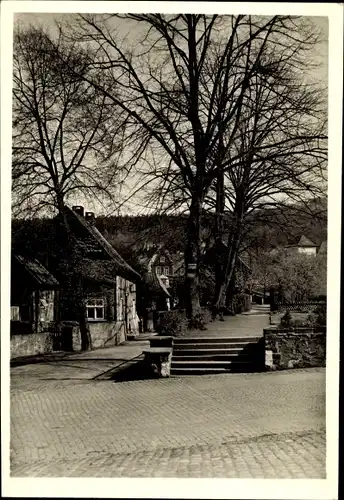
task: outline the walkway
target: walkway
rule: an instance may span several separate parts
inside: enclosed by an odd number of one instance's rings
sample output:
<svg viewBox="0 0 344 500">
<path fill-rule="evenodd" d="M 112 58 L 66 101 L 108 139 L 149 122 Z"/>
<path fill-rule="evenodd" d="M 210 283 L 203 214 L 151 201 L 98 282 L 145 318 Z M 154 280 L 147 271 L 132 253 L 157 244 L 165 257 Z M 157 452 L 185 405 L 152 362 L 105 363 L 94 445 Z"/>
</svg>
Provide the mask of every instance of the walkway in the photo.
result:
<svg viewBox="0 0 344 500">
<path fill-rule="evenodd" d="M 11 475 L 18 477 L 194 477 L 261 478 L 325 478 L 325 369 L 296 370 L 276 373 L 230 374 L 119 382 L 120 378 L 113 375 L 114 371 L 136 364 L 144 347 L 148 345 L 148 340 L 138 340 L 118 346 L 79 354 L 57 354 L 46 358 L 45 362 L 11 367 Z M 225 321 L 211 323 L 206 331 L 192 333 L 201 336 L 258 336 L 269 323 L 269 315 L 242 315 L 234 317 L 226 317 Z"/>
<path fill-rule="evenodd" d="M 31 388 L 46 384 L 47 381 L 53 382 L 63 380 L 67 382 L 80 383 L 89 380 L 109 380 L 113 374 L 136 364 L 142 357 L 142 350 L 150 345 L 148 340 L 136 340 L 117 346 L 104 348 L 82 353 L 55 353 L 43 356 L 37 356 L 27 360 L 15 361 L 18 366 L 13 367 L 11 373 L 11 387 L 21 387 Z M 186 336 L 209 337 L 231 337 L 262 336 L 264 327 L 269 325 L 269 315 L 238 315 L 233 317 L 227 315 L 224 322 L 217 321 L 208 324 L 206 331 L 189 331 Z"/>
<path fill-rule="evenodd" d="M 263 329 L 269 326 L 269 314 L 241 314 L 234 316 L 225 316 L 223 322 L 219 321 L 212 322 L 207 325 L 207 329 L 203 331 L 198 331 L 192 330 L 186 334 L 188 336 L 211 337 L 244 337 L 255 336 L 259 337 L 263 335 Z"/>
<path fill-rule="evenodd" d="M 12 367 L 11 372 L 11 387 L 20 389 L 44 386 L 50 381 L 52 383 L 62 381 L 76 383 L 80 383 L 91 380 L 110 379 L 114 372 L 134 365 L 141 357 L 142 351 L 145 347 L 149 347 L 149 341 L 144 341 L 126 342 L 125 344 L 81 353 L 57 353 L 49 355 L 37 356 L 31 360 L 36 362 L 30 362 L 23 360 L 21 365 Z"/>
</svg>

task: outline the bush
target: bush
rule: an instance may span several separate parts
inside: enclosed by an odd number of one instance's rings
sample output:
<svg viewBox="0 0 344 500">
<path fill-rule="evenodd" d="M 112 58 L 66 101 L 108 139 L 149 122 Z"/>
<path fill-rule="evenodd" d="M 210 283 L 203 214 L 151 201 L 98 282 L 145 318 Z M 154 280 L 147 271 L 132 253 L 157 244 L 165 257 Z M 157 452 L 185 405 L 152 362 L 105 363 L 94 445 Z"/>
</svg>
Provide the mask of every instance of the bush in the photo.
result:
<svg viewBox="0 0 344 500">
<path fill-rule="evenodd" d="M 322 305 L 318 305 L 315 310 L 314 313 L 316 316 L 316 324 L 319 326 L 326 326 L 326 322 L 327 310 L 326 304 L 320 304 Z"/>
<path fill-rule="evenodd" d="M 313 312 L 311 312 L 307 317 L 304 326 L 309 326 L 313 327 L 317 325 L 317 315 Z"/>
<path fill-rule="evenodd" d="M 311 313 L 303 320 L 299 319 L 293 319 L 289 311 L 286 311 L 280 322 L 280 326 L 284 328 L 297 327 L 311 327 L 311 328 L 319 326 L 326 326 L 326 305 L 319 305 L 315 310 L 315 311 Z"/>
<path fill-rule="evenodd" d="M 250 297 L 248 294 L 242 293 L 236 293 L 233 298 L 233 303 L 234 311 L 237 315 L 238 314 L 248 311 L 251 309 L 251 304 Z"/>
<path fill-rule="evenodd" d="M 292 317 L 289 310 L 287 310 L 285 314 L 281 317 L 280 324 L 281 327 L 287 328 L 292 326 L 293 320 L 292 322 Z"/>
<path fill-rule="evenodd" d="M 182 336 L 186 333 L 188 325 L 187 319 L 184 313 L 176 310 L 173 310 L 164 312 L 161 316 L 160 320 L 156 328 L 157 333 L 162 336 L 173 336 L 178 337 Z"/>
</svg>

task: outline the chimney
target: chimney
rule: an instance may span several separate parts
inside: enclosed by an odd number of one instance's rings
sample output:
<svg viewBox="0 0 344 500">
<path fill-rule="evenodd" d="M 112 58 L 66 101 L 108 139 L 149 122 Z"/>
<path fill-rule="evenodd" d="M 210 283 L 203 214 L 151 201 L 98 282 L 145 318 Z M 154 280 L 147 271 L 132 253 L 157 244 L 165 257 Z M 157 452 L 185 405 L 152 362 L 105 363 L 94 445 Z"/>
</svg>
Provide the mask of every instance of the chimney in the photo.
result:
<svg viewBox="0 0 344 500">
<path fill-rule="evenodd" d="M 92 223 L 93 219 L 94 221 L 95 216 L 94 212 L 86 212 L 85 214 L 85 218 L 88 222 Z"/>
<path fill-rule="evenodd" d="M 84 207 L 82 206 L 73 206 L 72 209 L 74 212 L 83 217 L 84 215 Z"/>
</svg>

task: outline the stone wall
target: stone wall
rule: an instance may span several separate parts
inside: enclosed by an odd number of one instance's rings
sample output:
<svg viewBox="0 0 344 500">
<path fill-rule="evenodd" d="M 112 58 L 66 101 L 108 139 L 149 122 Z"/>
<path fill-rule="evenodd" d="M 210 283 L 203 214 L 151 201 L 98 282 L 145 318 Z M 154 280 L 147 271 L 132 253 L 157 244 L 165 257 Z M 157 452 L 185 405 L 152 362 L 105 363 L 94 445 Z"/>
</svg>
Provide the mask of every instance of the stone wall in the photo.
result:
<svg viewBox="0 0 344 500">
<path fill-rule="evenodd" d="M 264 330 L 265 356 L 265 365 L 266 369 L 274 370 L 279 369 L 314 367 L 325 366 L 326 362 L 326 328 L 294 328 L 284 329 L 271 327 Z"/>
<path fill-rule="evenodd" d="M 53 351 L 54 342 L 52 333 L 46 332 L 45 333 L 17 334 L 11 336 L 10 345 L 10 355 L 11 359 L 24 356 L 33 356 L 33 355 L 49 353 Z"/>
<path fill-rule="evenodd" d="M 34 356 L 40 354 L 46 354 L 58 350 L 63 350 L 62 346 L 56 343 L 57 338 L 50 332 L 43 332 L 41 333 L 35 333 L 15 334 L 11 335 L 10 347 L 11 353 L 11 359 L 26 356 Z M 118 345 L 122 343 L 126 340 L 125 333 L 124 322 L 89 322 L 90 332 L 92 340 L 92 348 L 100 348 L 108 346 Z M 71 350 L 77 351 L 81 351 L 81 341 L 79 328 L 74 326 L 70 331 L 71 339 L 70 346 Z"/>
<path fill-rule="evenodd" d="M 123 321 L 111 322 L 106 321 L 102 322 L 89 322 L 89 325 L 93 348 L 100 348 L 108 346 L 118 345 L 122 343 L 126 340 L 124 323 Z"/>
</svg>

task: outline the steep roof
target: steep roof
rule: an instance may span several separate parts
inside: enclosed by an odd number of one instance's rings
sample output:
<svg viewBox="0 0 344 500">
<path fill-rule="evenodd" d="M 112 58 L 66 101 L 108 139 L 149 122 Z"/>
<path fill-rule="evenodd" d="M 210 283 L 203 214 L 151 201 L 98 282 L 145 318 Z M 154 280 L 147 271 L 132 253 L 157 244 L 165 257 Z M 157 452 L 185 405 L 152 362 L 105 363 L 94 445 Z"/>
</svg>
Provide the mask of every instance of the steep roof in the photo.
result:
<svg viewBox="0 0 344 500">
<path fill-rule="evenodd" d="M 154 272 L 147 272 L 145 275 L 145 282 L 148 286 L 151 292 L 158 295 L 162 294 L 166 297 L 170 297 L 170 294 L 162 281 L 158 275 Z"/>
<path fill-rule="evenodd" d="M 33 280 L 40 286 L 46 286 L 54 288 L 58 287 L 59 283 L 56 279 L 37 259 L 33 259 L 19 255 L 13 255 L 14 259 L 21 265 L 23 266 Z"/>
<path fill-rule="evenodd" d="M 316 247 L 317 245 L 313 243 L 313 242 L 303 235 L 302 235 L 297 245 L 299 247 Z"/>
<path fill-rule="evenodd" d="M 73 217 L 86 229 L 89 234 L 101 247 L 110 259 L 112 260 L 114 272 L 121 276 L 130 278 L 135 281 L 141 279 L 141 277 L 120 255 L 117 251 L 95 227 L 87 222 L 84 217 L 79 214 L 68 207 L 67 206 L 68 213 Z"/>
</svg>

